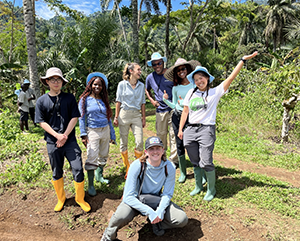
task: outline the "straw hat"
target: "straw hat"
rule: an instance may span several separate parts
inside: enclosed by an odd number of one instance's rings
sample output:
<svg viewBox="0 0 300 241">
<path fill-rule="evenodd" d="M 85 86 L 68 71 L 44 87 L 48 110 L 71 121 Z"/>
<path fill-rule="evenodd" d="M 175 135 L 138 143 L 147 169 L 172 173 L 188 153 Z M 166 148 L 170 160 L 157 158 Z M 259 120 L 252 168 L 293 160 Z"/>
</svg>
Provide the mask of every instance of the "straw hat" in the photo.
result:
<svg viewBox="0 0 300 241">
<path fill-rule="evenodd" d="M 173 66 L 167 69 L 164 75 L 164 77 L 170 81 L 173 81 L 174 75 L 174 69 L 179 66 L 184 65 L 190 65 L 190 66 L 193 71 L 196 67 L 197 66 L 201 65 L 200 62 L 199 62 L 195 60 L 187 61 L 186 60 L 182 58 L 178 58 Z"/>
<path fill-rule="evenodd" d="M 198 72 L 202 72 L 206 73 L 209 77 L 209 83 L 210 83 L 216 78 L 210 74 L 206 68 L 201 66 L 197 66 L 194 71 L 190 73 L 187 77 L 187 78 L 189 81 L 190 82 L 194 82 L 194 77 L 193 79 L 194 74 Z"/>
<path fill-rule="evenodd" d="M 63 79 L 63 83 L 62 86 L 66 85 L 68 83 L 68 79 L 67 81 L 63 76 L 62 72 L 59 68 L 55 67 L 52 67 L 48 69 L 46 73 L 46 76 L 40 78 L 40 81 L 44 84 L 42 85 L 48 86 L 47 81 L 46 83 L 46 79 L 50 78 L 54 76 L 58 76 L 62 78 Z"/>
</svg>

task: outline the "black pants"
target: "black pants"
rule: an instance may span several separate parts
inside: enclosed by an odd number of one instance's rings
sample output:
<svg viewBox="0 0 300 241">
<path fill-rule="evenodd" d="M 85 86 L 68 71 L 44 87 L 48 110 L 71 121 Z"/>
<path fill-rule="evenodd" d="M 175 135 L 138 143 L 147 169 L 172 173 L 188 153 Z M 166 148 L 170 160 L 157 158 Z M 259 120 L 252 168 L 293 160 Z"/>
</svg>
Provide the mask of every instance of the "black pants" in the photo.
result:
<svg viewBox="0 0 300 241">
<path fill-rule="evenodd" d="M 64 176 L 63 175 L 64 157 L 67 157 L 66 158 L 70 164 L 72 170 L 74 181 L 78 182 L 82 182 L 84 179 L 83 167 L 82 166 L 81 150 L 76 141 L 69 142 L 67 141 L 65 145 L 59 148 L 55 146 L 57 144 L 47 143 L 47 148 L 51 166 L 53 174 L 53 180 L 57 180 Z"/>
<path fill-rule="evenodd" d="M 178 137 L 179 127 L 181 115 L 182 114 L 177 111 L 175 111 L 172 116 L 172 125 L 174 130 L 176 141 L 177 151 L 177 155 L 180 156 L 185 155 L 185 149 L 183 144 L 183 140 L 182 140 Z M 185 128 L 187 121 L 186 122 L 183 128 Z"/>
<path fill-rule="evenodd" d="M 34 122 L 35 120 L 35 108 L 34 107 L 30 107 L 29 109 L 29 113 L 32 121 Z"/>
</svg>

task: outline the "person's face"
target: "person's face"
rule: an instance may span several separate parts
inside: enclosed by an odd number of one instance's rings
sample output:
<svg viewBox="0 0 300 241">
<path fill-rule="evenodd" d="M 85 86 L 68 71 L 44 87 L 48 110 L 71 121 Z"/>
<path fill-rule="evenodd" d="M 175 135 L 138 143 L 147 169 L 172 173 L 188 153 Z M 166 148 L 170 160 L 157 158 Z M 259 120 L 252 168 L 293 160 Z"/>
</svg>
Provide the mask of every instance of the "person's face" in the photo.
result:
<svg viewBox="0 0 300 241">
<path fill-rule="evenodd" d="M 46 78 L 46 83 L 47 83 L 50 89 L 51 90 L 55 91 L 59 91 L 62 87 L 63 81 L 61 77 L 57 76 L 53 76 L 51 77 L 47 79 Z"/>
<path fill-rule="evenodd" d="M 187 74 L 187 69 L 185 65 L 181 65 L 177 67 L 176 66 L 176 71 L 179 78 L 184 79 L 186 78 Z"/>
<path fill-rule="evenodd" d="M 29 84 L 24 84 L 22 89 L 24 92 L 28 90 L 29 88 Z"/>
<path fill-rule="evenodd" d="M 134 77 L 135 79 L 139 79 L 141 75 L 142 71 L 140 66 L 139 65 L 135 65 L 133 69 L 131 70 L 130 71 L 130 72 L 133 78 Z"/>
<path fill-rule="evenodd" d="M 146 155 L 149 157 L 150 161 L 155 163 L 159 164 L 164 153 L 164 148 L 160 146 L 155 146 L 151 147 L 146 150 L 145 151 Z"/>
<path fill-rule="evenodd" d="M 195 73 L 194 76 L 194 81 L 199 90 L 204 91 L 205 91 L 208 84 L 209 78 L 200 73 Z"/>
<path fill-rule="evenodd" d="M 164 69 L 164 63 L 162 59 L 158 60 L 156 60 L 152 61 L 152 66 L 155 72 L 160 75 L 160 73 L 161 75 Z"/>
<path fill-rule="evenodd" d="M 101 93 L 103 86 L 102 88 L 102 83 L 100 79 L 96 78 L 98 79 L 95 79 L 92 85 L 92 91 L 94 95 L 99 95 Z"/>
</svg>

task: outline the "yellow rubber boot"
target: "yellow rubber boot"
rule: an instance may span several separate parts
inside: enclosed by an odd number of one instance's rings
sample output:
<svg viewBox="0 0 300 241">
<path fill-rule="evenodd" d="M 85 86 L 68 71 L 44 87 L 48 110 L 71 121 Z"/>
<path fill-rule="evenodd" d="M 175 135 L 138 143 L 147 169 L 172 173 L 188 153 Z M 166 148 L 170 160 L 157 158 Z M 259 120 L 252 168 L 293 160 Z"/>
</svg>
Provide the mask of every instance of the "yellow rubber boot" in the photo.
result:
<svg viewBox="0 0 300 241">
<path fill-rule="evenodd" d="M 76 193 L 75 198 L 75 200 L 85 212 L 89 212 L 91 209 L 90 205 L 86 202 L 84 200 L 85 195 L 84 186 L 84 181 L 80 182 L 82 183 L 76 182 L 74 180 L 75 189 Z"/>
<path fill-rule="evenodd" d="M 139 151 L 135 149 L 134 152 L 135 156 L 137 159 L 141 157 L 143 155 L 143 151 Z"/>
<path fill-rule="evenodd" d="M 127 174 L 130 166 L 128 159 L 128 152 L 127 150 L 123 152 L 121 152 L 121 156 L 123 161 L 124 166 L 126 166 L 126 172 L 125 179 L 127 178 Z"/>
<path fill-rule="evenodd" d="M 64 182 L 63 177 L 57 180 L 52 180 L 52 183 L 56 192 L 57 197 L 58 201 L 56 207 L 55 205 L 54 211 L 58 212 L 61 211 L 64 205 L 66 198 L 64 188 Z"/>
</svg>

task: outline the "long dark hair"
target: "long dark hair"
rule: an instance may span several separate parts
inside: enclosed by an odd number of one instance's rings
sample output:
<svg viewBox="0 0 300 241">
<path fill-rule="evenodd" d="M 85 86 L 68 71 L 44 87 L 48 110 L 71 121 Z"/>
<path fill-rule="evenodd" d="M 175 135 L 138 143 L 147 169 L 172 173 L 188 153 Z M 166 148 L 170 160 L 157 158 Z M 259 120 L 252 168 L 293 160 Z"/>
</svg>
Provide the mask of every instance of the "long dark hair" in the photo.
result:
<svg viewBox="0 0 300 241">
<path fill-rule="evenodd" d="M 182 83 L 183 79 L 179 77 L 177 71 L 178 67 L 183 66 L 181 65 L 179 66 L 178 65 L 175 69 L 174 67 L 173 74 L 173 78 L 174 86 L 180 85 Z M 184 65 L 187 69 L 187 75 L 191 73 L 192 72 L 192 68 L 191 68 L 190 64 L 186 64 Z"/>
<path fill-rule="evenodd" d="M 192 77 L 194 80 L 194 75 L 197 74 L 199 74 L 207 78 L 207 83 L 206 88 L 205 92 L 206 90 L 206 95 L 205 100 L 207 100 L 208 93 L 210 86 L 210 81 L 209 83 L 210 79 L 210 76 L 206 73 L 202 71 L 197 71 L 199 72 L 195 72 Z M 192 96 L 198 89 L 198 87 L 196 86 L 193 91 L 190 97 L 189 98 L 190 100 Z"/>
<path fill-rule="evenodd" d="M 105 105 L 106 109 L 106 113 L 108 121 L 111 119 L 112 115 L 112 111 L 109 104 L 108 94 L 105 82 L 102 77 L 96 76 L 92 78 L 91 78 L 84 91 L 80 97 L 78 98 L 82 99 L 82 117 L 85 113 L 86 109 L 85 105 L 86 101 L 86 98 L 92 94 L 92 86 L 95 80 L 99 79 L 101 81 L 102 89 L 100 93 L 100 96 Z"/>
</svg>

